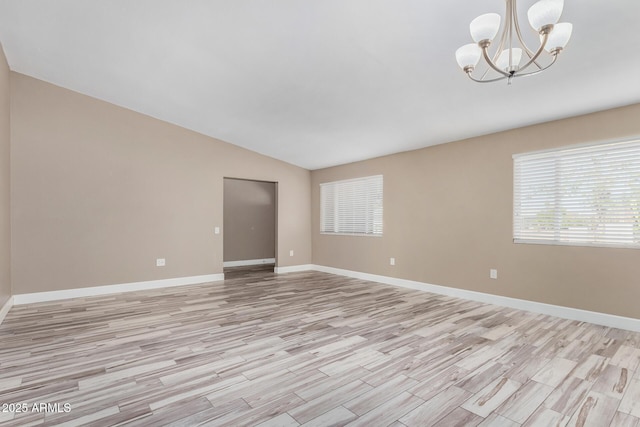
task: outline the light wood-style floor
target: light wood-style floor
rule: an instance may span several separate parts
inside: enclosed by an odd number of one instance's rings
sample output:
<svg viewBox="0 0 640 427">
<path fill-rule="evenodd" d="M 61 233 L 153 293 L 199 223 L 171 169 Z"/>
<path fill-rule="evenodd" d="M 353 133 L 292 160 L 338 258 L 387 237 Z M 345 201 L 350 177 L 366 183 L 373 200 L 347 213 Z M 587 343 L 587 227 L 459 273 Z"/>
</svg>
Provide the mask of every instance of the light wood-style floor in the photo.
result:
<svg viewBox="0 0 640 427">
<path fill-rule="evenodd" d="M 13 307 L 0 328 L 0 403 L 27 403 L 27 413 L 0 413 L 1 425 L 110 425 L 187 426 L 196 425 L 327 426 L 331 425 L 404 426 L 640 426 L 640 334 L 315 272 L 279 275 L 259 271 L 222 282 Z M 70 403 L 70 412 L 30 412 L 33 403 Z"/>
</svg>

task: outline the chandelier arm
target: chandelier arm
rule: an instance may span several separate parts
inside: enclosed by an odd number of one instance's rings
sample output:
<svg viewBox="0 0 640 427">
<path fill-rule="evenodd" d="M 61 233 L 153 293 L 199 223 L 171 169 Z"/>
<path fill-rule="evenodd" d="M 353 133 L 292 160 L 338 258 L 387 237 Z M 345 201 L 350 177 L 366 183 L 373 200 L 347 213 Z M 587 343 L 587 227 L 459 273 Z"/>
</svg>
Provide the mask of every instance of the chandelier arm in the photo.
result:
<svg viewBox="0 0 640 427">
<path fill-rule="evenodd" d="M 517 37 L 519 42 L 530 59 L 533 57 L 534 53 L 526 44 L 523 39 L 518 20 L 514 18 L 515 24 L 516 35 Z M 532 62 L 540 69 L 542 69 L 542 67 L 539 63 L 534 60 Z"/>
<path fill-rule="evenodd" d="M 502 51 L 507 41 L 507 32 L 506 30 L 502 33 L 500 41 L 494 56 L 492 60 L 494 62 L 496 62 Z"/>
<path fill-rule="evenodd" d="M 503 76 L 488 80 L 483 80 L 484 75 L 479 79 L 475 78 L 470 74 L 472 73 L 467 73 L 468 77 L 475 82 L 482 83 L 490 83 L 499 81 L 508 78 L 507 76 Z"/>
<path fill-rule="evenodd" d="M 501 80 L 508 76 L 500 77 L 495 79 L 485 80 L 486 75 L 487 76 L 491 69 L 496 69 L 490 65 L 491 63 L 495 63 L 498 59 L 501 53 L 504 48 L 508 38 L 508 32 L 505 23 L 505 28 L 503 29 L 497 49 L 493 58 L 490 62 L 485 55 L 485 61 L 491 66 L 485 70 L 479 80 L 474 78 L 471 79 L 477 82 L 492 82 Z M 506 3 L 505 12 L 508 17 L 511 13 L 511 0 L 507 0 Z"/>
<path fill-rule="evenodd" d="M 489 58 L 488 53 L 488 46 L 484 46 L 482 49 L 483 57 L 490 67 L 500 74 L 506 77 L 512 76 L 511 75 L 511 74 L 504 71 L 497 67 L 493 61 Z"/>
<path fill-rule="evenodd" d="M 505 27 L 502 32 L 500 39 L 500 41 L 494 56 L 492 60 L 495 63 L 498 59 L 502 51 L 503 50 L 508 39 L 508 33 L 507 28 L 509 24 L 505 23 Z M 510 8 L 511 4 L 511 0 L 507 0 L 505 12 L 506 12 L 506 16 L 510 19 L 511 10 Z"/>
<path fill-rule="evenodd" d="M 543 39 L 540 46 L 537 51 L 531 59 L 523 66 L 519 68 L 518 72 L 522 71 L 529 67 L 541 54 L 543 52 L 548 40 L 549 35 L 548 31 L 543 34 Z M 539 67 L 538 63 L 536 65 Z"/>
<path fill-rule="evenodd" d="M 503 49 L 506 42 L 506 31 L 503 31 L 500 42 L 497 49 L 493 59 L 491 61 L 495 63 Z M 483 80 L 492 68 L 488 67 L 484 72 L 480 78 L 482 80 L 474 80 L 477 81 L 483 82 L 488 81 L 486 82 L 497 81 L 495 80 Z M 503 78 L 499 78 L 498 80 L 502 79 Z"/>
<path fill-rule="evenodd" d="M 549 68 L 556 62 L 558 54 L 554 54 L 553 56 L 553 60 L 546 66 L 538 70 L 533 71 L 533 72 L 518 74 L 514 75 L 514 77 L 526 77 L 541 73 L 543 71 L 544 71 Z"/>
</svg>

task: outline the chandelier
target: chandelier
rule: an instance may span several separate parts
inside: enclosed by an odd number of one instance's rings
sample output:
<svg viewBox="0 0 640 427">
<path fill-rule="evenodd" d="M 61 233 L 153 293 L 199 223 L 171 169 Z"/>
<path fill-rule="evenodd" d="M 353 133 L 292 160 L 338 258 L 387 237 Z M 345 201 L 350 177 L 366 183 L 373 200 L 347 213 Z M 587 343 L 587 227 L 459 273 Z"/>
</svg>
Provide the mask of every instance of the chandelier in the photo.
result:
<svg viewBox="0 0 640 427">
<path fill-rule="evenodd" d="M 540 0 L 531 6 L 527 14 L 530 25 L 539 36 L 540 44 L 536 50 L 529 49 L 523 40 L 517 16 L 516 0 L 506 0 L 506 16 L 501 35 L 496 39 L 501 23 L 501 16 L 496 13 L 489 13 L 478 16 L 470 24 L 470 32 L 474 42 L 460 47 L 456 52 L 456 60 L 465 73 L 474 81 L 484 83 L 493 82 L 508 79 L 509 85 L 512 78 L 533 75 L 545 70 L 555 63 L 557 57 L 567 44 L 571 35 L 572 23 L 558 23 L 563 9 L 564 0 Z M 474 72 L 481 56 L 488 66 L 482 73 Z M 489 51 L 491 45 L 498 45 L 493 55 Z M 525 62 L 521 65 L 524 56 Z"/>
</svg>

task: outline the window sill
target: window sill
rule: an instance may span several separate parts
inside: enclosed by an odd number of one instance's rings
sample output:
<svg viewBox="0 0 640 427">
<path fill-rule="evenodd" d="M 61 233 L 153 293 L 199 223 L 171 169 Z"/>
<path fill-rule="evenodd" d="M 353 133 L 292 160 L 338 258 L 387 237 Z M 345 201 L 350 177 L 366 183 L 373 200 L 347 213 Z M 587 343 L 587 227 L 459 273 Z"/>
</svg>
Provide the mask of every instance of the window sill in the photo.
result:
<svg viewBox="0 0 640 427">
<path fill-rule="evenodd" d="M 611 244 L 592 242 L 569 242 L 549 240 L 520 239 L 513 239 L 513 244 L 528 244 L 541 245 L 564 246 L 590 247 L 605 248 L 630 249 L 640 249 L 640 245 L 628 244 L 629 245 L 621 244 Z"/>
</svg>

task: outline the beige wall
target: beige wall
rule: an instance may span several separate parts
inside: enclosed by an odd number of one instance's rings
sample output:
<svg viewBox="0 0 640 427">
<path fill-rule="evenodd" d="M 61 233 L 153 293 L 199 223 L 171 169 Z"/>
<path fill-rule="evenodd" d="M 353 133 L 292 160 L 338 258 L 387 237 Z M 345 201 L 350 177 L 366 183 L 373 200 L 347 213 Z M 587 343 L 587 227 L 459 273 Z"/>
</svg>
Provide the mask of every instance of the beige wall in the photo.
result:
<svg viewBox="0 0 640 427">
<path fill-rule="evenodd" d="M 17 294 L 209 274 L 222 273 L 223 235 L 214 235 L 214 226 L 223 226 L 223 177 L 228 176 L 278 182 L 279 188 L 279 266 L 310 263 L 310 172 L 305 170 L 187 130 L 20 74 L 11 73 L 12 172 L 12 261 L 13 293 Z M 166 258 L 166 267 L 155 267 L 156 258 Z M 295 257 L 289 257 L 289 249 L 295 250 Z"/>
<path fill-rule="evenodd" d="M 514 244 L 512 240 L 512 154 L 593 141 L 616 139 L 640 135 L 640 104 L 514 130 L 312 172 L 312 218 L 313 264 L 401 278 L 434 284 L 619 315 L 640 318 L 640 250 L 584 247 Z M 384 234 L 383 238 L 320 235 L 319 230 L 319 183 L 374 174 L 384 174 Z M 489 268 L 498 268 L 498 280 L 489 279 Z M 396 257 L 396 266 L 389 266 L 389 257 Z"/>
<path fill-rule="evenodd" d="M 0 162 L 3 178 L 0 184 L 0 256 L 0 304 L 11 294 L 10 278 L 15 294 L 218 273 L 222 272 L 223 235 L 213 235 L 213 227 L 223 225 L 223 176 L 278 182 L 278 266 L 311 263 L 401 278 L 589 310 L 640 318 L 640 285 L 640 250 L 512 244 L 512 154 L 585 142 L 623 138 L 640 135 L 640 104 L 313 172 L 296 167 L 184 129 L 53 85 L 8 71 L 4 57 L 0 63 Z M 376 238 L 319 235 L 319 182 L 383 173 L 385 194 L 384 237 Z M 11 89 L 11 231 L 9 235 L 8 149 L 9 136 L 7 79 Z M 499 280 L 488 279 L 489 268 L 498 268 Z M 155 258 L 166 257 L 167 267 L 155 267 Z M 396 266 L 389 266 L 389 257 L 396 257 Z M 8 264 L 11 235 L 11 271 Z"/>
<path fill-rule="evenodd" d="M 10 218 L 10 95 L 9 97 L 10 89 L 10 72 L 1 44 L 0 47 L 0 309 L 4 305 L 11 295 L 11 241 Z"/>
<path fill-rule="evenodd" d="M 275 220 L 276 208 L 276 183 L 268 182 L 234 179 L 224 179 L 224 261 L 253 260 L 275 258 L 275 243 L 276 224 Z"/>
</svg>

